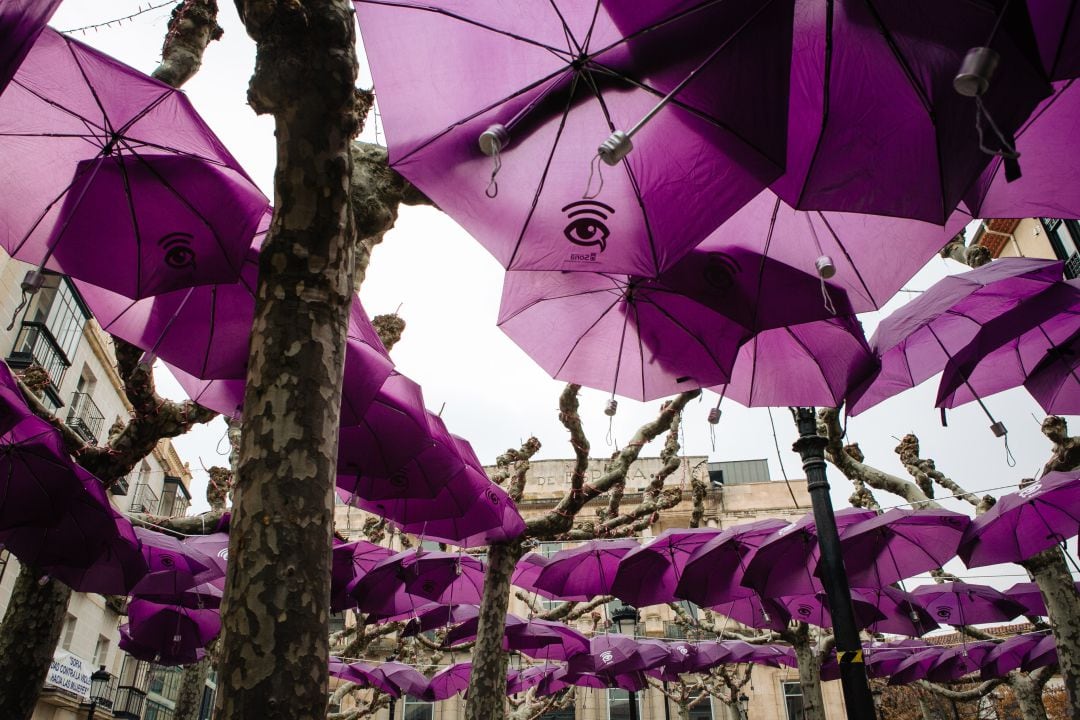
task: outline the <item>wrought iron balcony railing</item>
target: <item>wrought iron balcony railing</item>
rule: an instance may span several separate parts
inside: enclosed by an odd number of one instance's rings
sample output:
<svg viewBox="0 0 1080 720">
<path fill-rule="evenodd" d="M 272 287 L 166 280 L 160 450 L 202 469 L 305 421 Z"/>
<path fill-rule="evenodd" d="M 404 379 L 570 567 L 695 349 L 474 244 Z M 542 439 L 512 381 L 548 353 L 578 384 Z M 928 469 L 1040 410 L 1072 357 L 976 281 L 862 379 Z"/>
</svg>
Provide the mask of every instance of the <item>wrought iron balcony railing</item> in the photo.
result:
<svg viewBox="0 0 1080 720">
<path fill-rule="evenodd" d="M 40 365 L 48 374 L 53 388 L 60 388 L 67 369 L 71 366 L 71 362 L 45 323 L 23 321 L 8 361 L 16 368 L 24 368 L 34 364 Z"/>
<path fill-rule="evenodd" d="M 98 436 L 104 420 L 104 416 L 93 401 L 89 394 L 76 391 L 73 395 L 66 423 L 89 444 L 96 445 L 98 441 Z"/>
</svg>

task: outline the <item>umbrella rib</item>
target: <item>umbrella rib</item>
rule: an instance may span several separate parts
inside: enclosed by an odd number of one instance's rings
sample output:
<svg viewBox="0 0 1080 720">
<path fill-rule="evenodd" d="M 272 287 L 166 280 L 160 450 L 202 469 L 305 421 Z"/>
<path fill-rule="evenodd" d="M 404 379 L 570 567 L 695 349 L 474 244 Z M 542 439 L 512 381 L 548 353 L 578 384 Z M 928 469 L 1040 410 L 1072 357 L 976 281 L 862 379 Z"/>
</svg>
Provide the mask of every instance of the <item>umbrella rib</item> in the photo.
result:
<svg viewBox="0 0 1080 720">
<path fill-rule="evenodd" d="M 143 265 L 143 260 L 141 251 L 142 245 L 142 238 L 134 202 L 134 196 L 126 164 L 121 156 L 118 165 L 122 178 L 124 191 L 135 241 L 135 260 L 136 270 L 135 274 L 136 282 L 136 295 L 142 295 L 142 285 L 141 281 Z"/>
<path fill-rule="evenodd" d="M 523 240 L 539 201 L 539 198 L 545 187 L 547 176 L 550 171 L 554 156 L 566 124 L 568 116 L 572 106 L 574 96 L 576 92 L 579 76 L 575 74 L 573 78 L 561 119 L 549 153 L 530 205 L 507 265 L 508 268 L 512 267 L 519 251 Z"/>
<path fill-rule="evenodd" d="M 565 39 L 567 40 L 568 49 L 571 54 L 578 55 L 582 53 L 582 46 L 578 43 L 571 30 L 565 18 L 554 0 L 548 0 L 549 5 L 555 13 L 561 25 Z"/>
<path fill-rule="evenodd" d="M 631 304 L 631 307 L 635 322 L 637 344 L 638 348 L 639 368 L 639 377 L 642 397 L 646 397 L 646 388 L 645 357 L 638 306 L 636 302 Z M 629 313 L 624 320 L 623 336 L 625 340 L 626 328 L 629 322 Z M 621 363 L 622 355 L 622 342 L 620 342 L 619 362 Z M 618 380 L 618 365 L 616 371 L 616 384 Z"/>
<path fill-rule="evenodd" d="M 112 126 L 110 119 L 98 94 L 96 89 L 91 82 L 79 58 L 74 51 L 70 39 L 65 36 L 61 35 L 69 53 L 80 73 L 91 95 L 102 114 L 103 122 L 103 128 L 110 136 L 115 135 L 115 131 Z"/>
<path fill-rule="evenodd" d="M 580 297 L 583 298 L 593 295 L 614 294 L 612 289 L 604 288 L 570 292 L 563 294 L 540 297 L 532 300 L 520 308 L 517 309 L 511 314 L 497 323 L 499 327 L 517 317 L 521 314 L 543 303 L 554 301 Z M 622 297 L 621 293 L 616 294 L 616 301 Z"/>
<path fill-rule="evenodd" d="M 15 79 L 12 84 L 17 85 L 33 96 L 56 110 L 80 121 L 90 129 L 97 129 L 107 135 L 109 132 L 108 128 L 98 124 L 88 118 L 73 111 L 69 108 L 52 99 L 46 97 Z M 36 135 L 49 136 L 48 134 L 40 133 Z M 31 136 L 36 134 L 25 134 Z"/>
<path fill-rule="evenodd" d="M 833 52 L 833 34 L 834 0 L 825 0 L 825 35 L 822 95 L 822 102 L 821 123 L 807 169 L 802 178 L 795 206 L 799 210 L 803 207 L 805 195 L 809 192 L 810 181 L 824 141 L 825 132 L 828 125 L 830 112 L 832 56 Z"/>
</svg>

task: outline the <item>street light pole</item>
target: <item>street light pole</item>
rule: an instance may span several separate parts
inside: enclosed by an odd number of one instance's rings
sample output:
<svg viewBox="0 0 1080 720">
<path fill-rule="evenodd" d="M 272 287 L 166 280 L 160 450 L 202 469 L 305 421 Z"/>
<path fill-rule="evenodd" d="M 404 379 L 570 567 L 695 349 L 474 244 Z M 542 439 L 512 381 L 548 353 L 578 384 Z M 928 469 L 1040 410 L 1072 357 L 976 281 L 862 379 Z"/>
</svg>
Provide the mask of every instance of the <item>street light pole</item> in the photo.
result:
<svg viewBox="0 0 1080 720">
<path fill-rule="evenodd" d="M 90 702 L 88 711 L 87 720 L 94 720 L 97 706 L 99 703 L 107 707 L 111 706 L 111 699 L 109 693 L 109 685 L 111 678 L 111 674 L 106 671 L 104 665 L 100 665 L 100 669 L 91 674 Z"/>
<path fill-rule="evenodd" d="M 800 436 L 793 447 L 801 456 L 811 499 L 820 555 L 820 576 L 825 589 L 832 619 L 844 698 L 849 720 L 875 720 L 875 709 L 863 663 L 861 644 L 854 616 L 850 590 L 840 549 L 837 526 L 829 492 L 824 454 L 826 439 L 818 434 L 814 407 L 800 407 L 795 410 L 797 424 Z"/>
</svg>

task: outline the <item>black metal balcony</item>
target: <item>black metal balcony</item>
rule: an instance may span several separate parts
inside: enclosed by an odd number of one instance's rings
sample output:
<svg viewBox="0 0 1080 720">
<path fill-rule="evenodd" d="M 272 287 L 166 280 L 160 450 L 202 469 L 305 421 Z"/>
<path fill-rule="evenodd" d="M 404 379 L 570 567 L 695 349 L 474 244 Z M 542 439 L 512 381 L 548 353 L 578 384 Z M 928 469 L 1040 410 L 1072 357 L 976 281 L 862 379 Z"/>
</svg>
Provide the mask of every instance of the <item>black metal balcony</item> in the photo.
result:
<svg viewBox="0 0 1080 720">
<path fill-rule="evenodd" d="M 40 366 L 47 372 L 51 382 L 47 390 L 51 398 L 57 406 L 64 406 L 57 392 L 71 363 L 50 330 L 43 322 L 23 321 L 7 362 L 14 368 L 21 369 L 36 364 Z"/>
<path fill-rule="evenodd" d="M 1074 279 L 1080 276 L 1080 253 L 1074 253 L 1065 260 L 1064 273 L 1067 279 Z"/>
<path fill-rule="evenodd" d="M 87 393 L 75 392 L 72 397 L 71 405 L 66 421 L 67 425 L 88 443 L 95 446 L 98 441 L 98 435 L 104 422 L 104 416 Z"/>
<path fill-rule="evenodd" d="M 159 512 L 159 497 L 146 483 L 140 482 L 135 487 L 130 507 L 131 512 L 140 513 L 153 513 L 155 514 Z"/>
</svg>

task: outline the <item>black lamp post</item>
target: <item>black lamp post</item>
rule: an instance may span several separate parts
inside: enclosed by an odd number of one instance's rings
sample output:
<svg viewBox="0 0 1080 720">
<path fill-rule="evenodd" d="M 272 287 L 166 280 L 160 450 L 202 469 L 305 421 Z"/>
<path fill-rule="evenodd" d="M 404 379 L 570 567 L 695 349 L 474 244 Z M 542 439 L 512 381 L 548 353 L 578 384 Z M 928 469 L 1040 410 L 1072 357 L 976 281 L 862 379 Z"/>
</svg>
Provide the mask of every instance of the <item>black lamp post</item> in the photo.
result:
<svg viewBox="0 0 1080 720">
<path fill-rule="evenodd" d="M 611 618 L 619 634 L 634 636 L 639 617 L 638 612 L 634 607 L 624 604 L 612 611 Z M 632 690 L 628 691 L 629 701 L 630 720 L 639 720 L 636 696 L 636 692 Z"/>
<path fill-rule="evenodd" d="M 843 693 L 850 720 L 872 720 L 876 716 L 862 657 L 861 643 L 855 621 L 850 590 L 840 549 L 838 533 L 827 480 L 824 453 L 827 440 L 818 434 L 814 407 L 800 407 L 795 409 L 796 421 L 800 436 L 793 446 L 802 459 L 812 505 L 820 554 L 819 567 L 834 627 Z"/>
<path fill-rule="evenodd" d="M 745 693 L 741 693 L 738 697 L 738 705 L 743 720 L 748 720 L 748 713 L 749 697 Z"/>
<path fill-rule="evenodd" d="M 94 720 L 96 709 L 99 704 L 106 708 L 112 706 L 110 686 L 111 674 L 105 670 L 105 666 L 101 665 L 99 669 L 91 674 L 90 702 L 87 720 Z"/>
<path fill-rule="evenodd" d="M 394 720 L 395 714 L 396 697 L 391 693 L 389 696 L 388 711 L 388 716 L 389 720 Z M 396 660 L 396 654 L 392 654 L 386 658 L 386 662 L 392 662 Z"/>
</svg>

